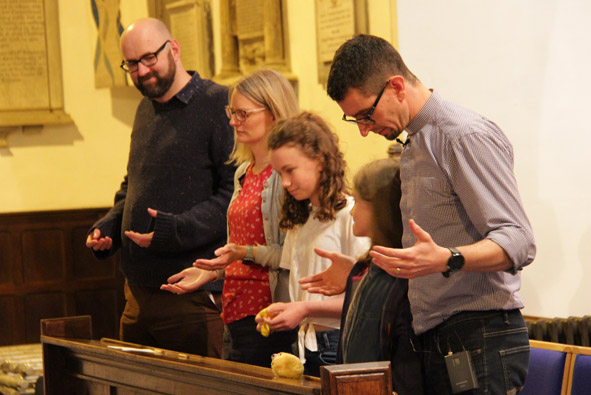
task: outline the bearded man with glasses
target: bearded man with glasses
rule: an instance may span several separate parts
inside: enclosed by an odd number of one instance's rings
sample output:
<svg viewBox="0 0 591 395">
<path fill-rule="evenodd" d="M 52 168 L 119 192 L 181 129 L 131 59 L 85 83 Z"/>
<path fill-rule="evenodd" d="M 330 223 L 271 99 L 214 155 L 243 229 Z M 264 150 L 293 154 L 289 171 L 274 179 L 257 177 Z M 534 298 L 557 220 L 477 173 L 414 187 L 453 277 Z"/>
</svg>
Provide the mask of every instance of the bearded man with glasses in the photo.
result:
<svg viewBox="0 0 591 395">
<path fill-rule="evenodd" d="M 222 283 L 208 283 L 195 292 L 179 296 L 160 289 L 160 285 L 167 282 L 168 277 L 190 266 L 198 258 L 215 258 L 214 251 L 226 243 L 226 212 L 233 189 L 234 166 L 226 164 L 233 147 L 233 131 L 226 119 L 224 107 L 227 102 L 228 88 L 201 78 L 197 72 L 185 70 L 180 59 L 180 46 L 163 23 L 157 19 L 147 18 L 133 22 L 121 36 L 121 47 L 124 59 L 120 65 L 130 76 L 134 84 L 144 97 L 138 106 L 132 132 L 127 174 L 115 196 L 115 206 L 90 229 L 86 244 L 100 260 L 121 249 L 121 270 L 125 277 L 126 306 L 120 322 L 120 338 L 124 341 L 205 356 L 220 357 L 224 325 L 220 319 Z"/>
</svg>

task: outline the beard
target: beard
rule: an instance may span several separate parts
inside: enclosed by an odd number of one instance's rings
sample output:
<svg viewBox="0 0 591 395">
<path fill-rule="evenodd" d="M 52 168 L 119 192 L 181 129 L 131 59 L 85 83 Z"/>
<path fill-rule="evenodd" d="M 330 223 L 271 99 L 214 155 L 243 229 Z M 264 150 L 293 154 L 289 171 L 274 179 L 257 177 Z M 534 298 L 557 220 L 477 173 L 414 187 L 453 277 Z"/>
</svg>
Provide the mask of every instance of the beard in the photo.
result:
<svg viewBox="0 0 591 395">
<path fill-rule="evenodd" d="M 401 131 L 396 131 L 392 130 L 391 132 L 384 136 L 387 140 L 392 141 L 396 140 L 401 133 Z"/>
<path fill-rule="evenodd" d="M 138 90 L 142 93 L 142 95 L 150 99 L 156 99 L 165 95 L 172 85 L 176 72 L 176 64 L 174 63 L 174 59 L 170 51 L 168 57 L 169 66 L 166 74 L 162 76 L 153 71 L 141 77 L 139 77 L 137 81 L 134 81 L 134 84 Z M 143 83 L 154 76 L 156 80 L 155 84 L 147 85 Z"/>
</svg>

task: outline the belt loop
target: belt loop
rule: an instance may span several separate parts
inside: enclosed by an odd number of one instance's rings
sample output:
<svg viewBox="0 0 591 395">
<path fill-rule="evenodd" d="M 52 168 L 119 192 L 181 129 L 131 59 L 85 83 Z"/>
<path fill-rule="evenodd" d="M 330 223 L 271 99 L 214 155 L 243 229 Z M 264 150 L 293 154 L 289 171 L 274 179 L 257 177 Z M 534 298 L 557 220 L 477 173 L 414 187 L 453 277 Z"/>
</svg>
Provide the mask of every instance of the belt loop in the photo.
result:
<svg viewBox="0 0 591 395">
<path fill-rule="evenodd" d="M 329 331 L 325 331 L 321 333 L 323 334 L 322 335 L 324 340 L 325 346 L 327 350 L 330 349 L 330 345 L 327 332 Z"/>
<path fill-rule="evenodd" d="M 503 310 L 504 321 L 506 325 L 509 325 L 510 323 L 509 316 L 509 312 L 505 310 L 504 312 Z"/>
</svg>

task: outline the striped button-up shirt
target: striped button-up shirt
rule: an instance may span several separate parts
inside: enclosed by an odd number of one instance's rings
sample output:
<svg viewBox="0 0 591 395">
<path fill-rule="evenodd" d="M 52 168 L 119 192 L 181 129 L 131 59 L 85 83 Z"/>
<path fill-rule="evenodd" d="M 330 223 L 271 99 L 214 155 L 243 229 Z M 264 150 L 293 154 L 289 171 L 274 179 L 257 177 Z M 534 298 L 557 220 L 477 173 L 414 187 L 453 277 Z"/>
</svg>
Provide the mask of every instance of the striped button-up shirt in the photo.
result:
<svg viewBox="0 0 591 395">
<path fill-rule="evenodd" d="M 413 326 L 416 333 L 420 334 L 438 325 L 454 314 L 463 311 L 504 310 L 524 307 L 519 294 L 521 269 L 534 260 L 535 246 L 532 228 L 522 206 L 513 170 L 513 149 L 507 138 L 496 124 L 475 113 L 443 99 L 434 91 L 423 108 L 406 128 L 410 141 L 403 151 L 401 162 L 402 197 L 401 206 L 404 227 L 403 247 L 411 247 L 417 241 L 408 224 L 411 218 L 428 233 L 439 246 L 452 247 L 472 244 L 486 238 L 501 246 L 513 263 L 513 270 L 496 272 L 455 272 L 447 279 L 438 273 L 410 280 L 409 298 L 413 315 Z"/>
</svg>

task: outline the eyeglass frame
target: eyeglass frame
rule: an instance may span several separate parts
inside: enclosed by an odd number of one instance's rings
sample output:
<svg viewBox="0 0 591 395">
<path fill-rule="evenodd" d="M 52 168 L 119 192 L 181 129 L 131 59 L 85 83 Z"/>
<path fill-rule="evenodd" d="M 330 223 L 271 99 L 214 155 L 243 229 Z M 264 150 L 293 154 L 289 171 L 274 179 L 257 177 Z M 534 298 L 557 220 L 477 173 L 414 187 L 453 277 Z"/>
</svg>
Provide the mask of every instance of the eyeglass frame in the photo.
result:
<svg viewBox="0 0 591 395">
<path fill-rule="evenodd" d="M 245 122 L 248 118 L 250 113 L 261 112 L 259 111 L 267 110 L 267 108 L 265 107 L 261 107 L 253 109 L 246 110 L 240 109 L 234 109 L 230 106 L 228 104 L 225 108 L 226 114 L 229 120 L 231 120 L 233 116 L 237 121 L 241 122 Z M 238 116 L 239 112 L 244 113 L 244 115 L 242 115 Z"/>
<path fill-rule="evenodd" d="M 343 114 L 342 120 L 346 122 L 357 124 L 368 125 L 374 124 L 376 122 L 371 117 L 375 110 L 386 88 L 389 85 L 390 81 L 389 79 L 384 85 L 378 94 L 372 106 L 368 111 L 362 118 L 358 119 L 352 117 L 348 119 L 346 114 Z"/>
<path fill-rule="evenodd" d="M 150 67 L 156 65 L 158 62 L 158 56 L 161 51 L 163 51 L 167 44 L 170 43 L 170 40 L 166 40 L 155 52 L 145 54 L 137 60 L 122 60 L 120 66 L 125 72 L 130 73 L 137 71 L 139 67 L 139 63 L 142 63 L 146 67 Z M 148 60 L 145 58 L 149 58 L 153 56 L 155 60 L 153 63 L 148 64 L 144 63 Z M 130 66 L 130 63 L 134 65 L 132 69 Z"/>
</svg>

